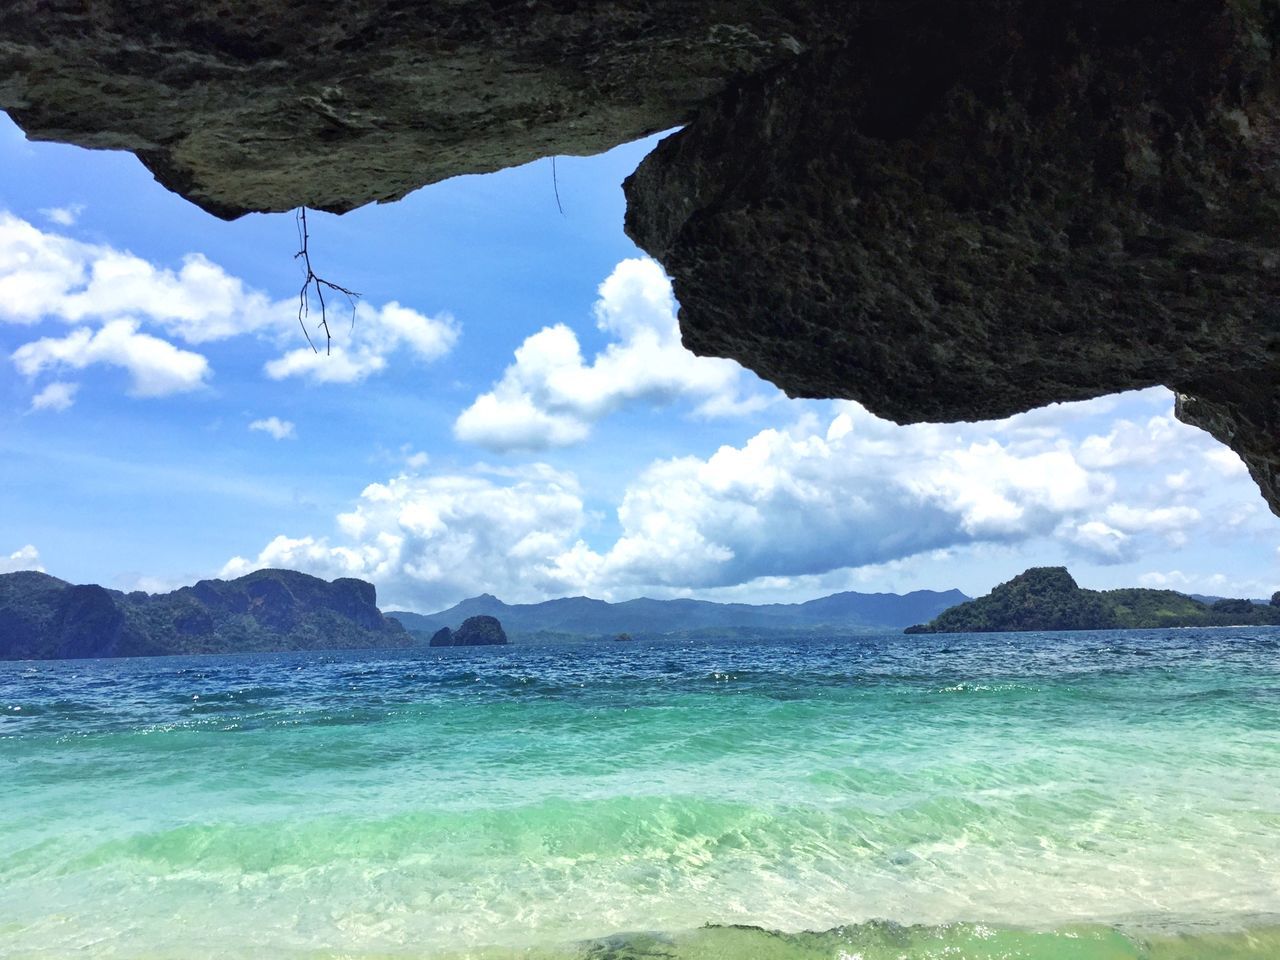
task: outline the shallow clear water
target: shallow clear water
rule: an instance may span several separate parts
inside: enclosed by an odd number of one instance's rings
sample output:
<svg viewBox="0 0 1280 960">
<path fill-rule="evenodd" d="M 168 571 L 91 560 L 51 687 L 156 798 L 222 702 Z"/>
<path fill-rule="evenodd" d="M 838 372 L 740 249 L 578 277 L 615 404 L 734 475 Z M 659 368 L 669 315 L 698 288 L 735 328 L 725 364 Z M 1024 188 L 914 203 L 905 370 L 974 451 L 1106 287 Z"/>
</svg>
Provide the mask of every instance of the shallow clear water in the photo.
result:
<svg viewBox="0 0 1280 960">
<path fill-rule="evenodd" d="M 756 643 L 622 644 L 0 664 L 0 955 L 8 958 L 419 957 L 1138 958 L 1280 957 L 1280 630 L 1251 628 L 1046 635 L 884 637 Z"/>
</svg>

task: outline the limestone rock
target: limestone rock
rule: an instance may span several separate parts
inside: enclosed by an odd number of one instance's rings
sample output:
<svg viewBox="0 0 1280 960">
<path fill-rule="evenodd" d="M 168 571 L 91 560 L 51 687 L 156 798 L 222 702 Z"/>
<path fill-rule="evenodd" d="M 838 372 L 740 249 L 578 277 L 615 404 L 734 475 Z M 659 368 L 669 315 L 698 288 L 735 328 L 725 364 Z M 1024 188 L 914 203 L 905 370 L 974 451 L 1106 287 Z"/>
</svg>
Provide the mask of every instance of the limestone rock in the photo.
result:
<svg viewBox="0 0 1280 960">
<path fill-rule="evenodd" d="M 161 183 L 221 217 L 306 206 L 337 212 L 401 197 L 420 186 L 464 173 L 488 172 L 554 154 L 591 154 L 681 123 L 734 79 L 780 62 L 832 34 L 848 15 L 841 4 L 744 2 L 548 3 L 411 3 L 381 0 L 302 6 L 277 0 L 248 4 L 224 0 L 52 4 L 37 0 L 8 0 L 0 11 L 0 103 L 32 137 L 135 152 Z"/>
<path fill-rule="evenodd" d="M 182 0 L 61 4 L 13 0 L 0 7 L 0 103 L 32 137 L 135 152 L 163 184 L 221 217 L 304 205 L 340 212 L 461 173 L 480 173 L 554 154 L 586 154 L 683 122 L 628 183 L 628 232 L 673 275 L 686 344 L 699 353 L 733 357 L 796 396 L 852 398 L 899 422 L 999 417 L 1047 403 L 1164 383 L 1180 395 L 1179 416 L 1210 431 L 1240 453 L 1274 510 L 1280 507 L 1280 15 L 1275 0 L 876 0 L 767 2 L 431 3 L 367 0 L 327 6 Z"/>
<path fill-rule="evenodd" d="M 500 622 L 494 617 L 486 615 L 468 617 L 457 630 L 452 631 L 447 627 L 442 628 L 433 635 L 430 641 L 430 646 L 458 646 L 501 645 L 509 642 Z"/>
<path fill-rule="evenodd" d="M 1037 2 L 939 5 L 932 16 L 863 30 L 843 49 L 820 51 L 747 81 L 703 110 L 693 124 L 664 141 L 627 182 L 627 230 L 673 277 L 685 344 L 699 354 L 734 357 L 795 396 L 851 398 L 898 422 L 999 418 L 1042 404 L 1161 384 L 1187 396 L 1179 415 L 1205 427 L 1241 453 L 1275 509 L 1280 375 L 1280 18 L 1244 3 L 1196 1 L 1170 3 Z"/>
</svg>

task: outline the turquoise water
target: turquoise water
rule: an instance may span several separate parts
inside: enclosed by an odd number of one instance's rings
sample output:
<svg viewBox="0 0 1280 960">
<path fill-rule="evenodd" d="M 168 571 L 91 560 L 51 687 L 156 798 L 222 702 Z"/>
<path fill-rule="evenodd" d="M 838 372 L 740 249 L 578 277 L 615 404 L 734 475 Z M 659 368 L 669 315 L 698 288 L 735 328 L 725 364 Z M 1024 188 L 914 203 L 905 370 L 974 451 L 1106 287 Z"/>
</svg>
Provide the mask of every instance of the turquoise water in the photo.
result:
<svg viewBox="0 0 1280 960">
<path fill-rule="evenodd" d="M 1252 628 L 1043 635 L 880 637 L 759 643 L 621 644 L 0 664 L 0 957 L 16 958 L 652 958 L 1280 958 L 1280 630 Z"/>
</svg>

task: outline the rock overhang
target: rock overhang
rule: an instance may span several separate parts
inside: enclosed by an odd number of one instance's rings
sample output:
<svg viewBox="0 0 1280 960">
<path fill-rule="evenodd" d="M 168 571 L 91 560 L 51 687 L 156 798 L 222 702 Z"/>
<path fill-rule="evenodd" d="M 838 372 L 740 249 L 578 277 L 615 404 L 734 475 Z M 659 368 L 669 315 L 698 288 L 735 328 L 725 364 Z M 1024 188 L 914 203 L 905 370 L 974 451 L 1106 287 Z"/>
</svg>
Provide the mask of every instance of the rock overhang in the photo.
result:
<svg viewBox="0 0 1280 960">
<path fill-rule="evenodd" d="M 627 182 L 627 232 L 673 276 L 685 344 L 698 353 L 733 357 L 795 396 L 851 398 L 896 421 L 977 419 L 1159 383 L 1176 391 L 1178 416 L 1208 430 L 1241 455 L 1274 511 L 1280 506 L 1280 5 L 1274 0 L 1030 0 L 686 3 L 450 2 L 363 0 L 341 5 L 97 1 L 64 5 L 17 0 L 0 12 L 0 103 L 32 137 L 135 152 L 162 184 L 221 217 L 304 206 L 337 212 L 392 199 L 452 175 L 491 171 L 552 154 L 586 154 L 680 124 Z"/>
</svg>

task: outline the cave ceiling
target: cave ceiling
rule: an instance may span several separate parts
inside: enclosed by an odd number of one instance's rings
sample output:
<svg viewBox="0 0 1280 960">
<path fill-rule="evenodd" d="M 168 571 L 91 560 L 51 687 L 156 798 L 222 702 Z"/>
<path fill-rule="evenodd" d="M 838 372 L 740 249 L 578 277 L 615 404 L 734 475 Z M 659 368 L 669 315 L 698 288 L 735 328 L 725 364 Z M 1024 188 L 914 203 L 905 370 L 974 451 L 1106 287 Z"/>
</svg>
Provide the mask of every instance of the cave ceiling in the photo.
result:
<svg viewBox="0 0 1280 960">
<path fill-rule="evenodd" d="M 411 2 L 356 0 L 344 4 L 165 0 L 9 0 L 0 11 L 0 104 L 31 138 L 134 152 L 161 184 L 220 218 L 303 206 L 340 213 L 461 174 L 487 172 L 553 155 L 584 155 L 677 126 L 627 181 L 626 232 L 673 277 L 685 344 L 699 354 L 732 357 L 795 396 L 854 399 L 895 422 L 974 420 L 1161 383 L 1175 392 L 1179 417 L 1208 431 L 1240 454 L 1273 510 L 1280 513 L 1280 0 L 864 0 L 860 2 Z"/>
</svg>

